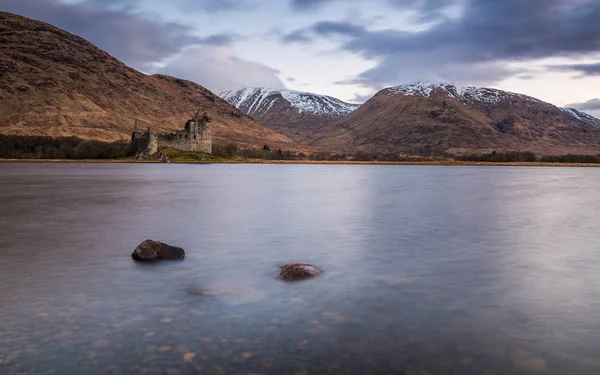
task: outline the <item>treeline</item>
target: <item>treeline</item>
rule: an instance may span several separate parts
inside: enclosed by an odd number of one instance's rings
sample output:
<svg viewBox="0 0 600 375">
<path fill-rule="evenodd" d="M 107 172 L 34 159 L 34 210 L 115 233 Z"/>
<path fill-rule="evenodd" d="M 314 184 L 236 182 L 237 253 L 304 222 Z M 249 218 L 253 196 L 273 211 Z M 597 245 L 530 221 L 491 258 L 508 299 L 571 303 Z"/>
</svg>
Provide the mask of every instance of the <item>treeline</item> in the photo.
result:
<svg viewBox="0 0 600 375">
<path fill-rule="evenodd" d="M 121 141 L 111 143 L 107 142 L 85 140 L 75 137 L 22 136 L 0 135 L 0 158 L 9 159 L 116 159 L 134 156 L 135 151 L 129 142 Z"/>
<path fill-rule="evenodd" d="M 306 159 L 306 154 L 292 151 L 286 151 L 279 149 L 272 150 L 267 144 L 261 149 L 241 149 L 235 144 L 231 143 L 226 145 L 213 144 L 212 151 L 212 156 L 219 158 L 230 158 L 239 157 L 251 159 L 276 160 L 301 160 Z"/>
<path fill-rule="evenodd" d="M 537 157 L 536 153 L 526 152 L 509 152 L 503 153 L 494 152 L 486 154 L 473 154 L 458 156 L 454 160 L 463 161 L 500 163 L 519 162 L 532 162 L 555 163 L 600 163 L 600 155 L 583 155 L 573 154 Z"/>
<path fill-rule="evenodd" d="M 217 157 L 224 158 L 243 157 L 241 158 L 268 160 L 301 160 L 324 161 L 370 161 L 393 162 L 436 160 L 444 160 L 440 157 L 434 158 L 435 157 L 412 156 L 390 153 L 382 153 L 358 152 L 353 154 L 345 153 L 336 153 L 318 152 L 306 153 L 290 151 L 286 151 L 279 149 L 271 149 L 267 144 L 261 149 L 242 149 L 234 144 L 223 145 L 213 144 L 213 149 L 212 156 Z"/>
<path fill-rule="evenodd" d="M 106 142 L 85 140 L 75 137 L 20 136 L 0 135 L 0 158 L 7 159 L 115 159 L 135 157 L 135 149 L 131 143 L 126 141 Z M 445 160 L 449 158 L 437 157 L 411 156 L 391 153 L 361 152 L 352 154 L 319 152 L 307 153 L 273 149 L 266 145 L 261 149 L 242 149 L 234 144 L 220 145 L 214 143 L 212 156 L 218 158 L 240 158 L 270 160 L 303 160 L 326 161 L 370 161 L 393 162 Z M 572 163 L 600 163 L 600 155 L 580 155 L 574 154 L 538 157 L 532 152 L 492 152 L 485 154 L 472 154 L 457 156 L 454 160 L 461 161 L 501 163 L 520 162 Z"/>
<path fill-rule="evenodd" d="M 498 163 L 515 162 L 537 162 L 537 157 L 534 153 L 528 152 L 513 152 L 499 153 L 494 151 L 494 152 L 486 154 L 476 154 L 462 155 L 454 158 L 456 160 L 461 161 L 484 162 Z"/>
</svg>

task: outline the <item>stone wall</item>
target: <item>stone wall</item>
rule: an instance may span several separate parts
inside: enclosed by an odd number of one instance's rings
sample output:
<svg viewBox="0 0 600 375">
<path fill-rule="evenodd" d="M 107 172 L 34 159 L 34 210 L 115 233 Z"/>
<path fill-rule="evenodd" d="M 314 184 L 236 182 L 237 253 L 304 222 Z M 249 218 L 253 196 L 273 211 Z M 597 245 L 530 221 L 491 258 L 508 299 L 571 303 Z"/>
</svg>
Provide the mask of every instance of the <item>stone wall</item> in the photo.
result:
<svg viewBox="0 0 600 375">
<path fill-rule="evenodd" d="M 185 151 L 189 151 L 211 153 L 212 151 L 212 130 L 210 125 L 204 127 L 203 131 L 194 132 L 192 131 L 183 131 L 167 134 L 157 134 L 158 142 L 158 148 L 172 148 Z"/>
<path fill-rule="evenodd" d="M 170 148 L 185 151 L 212 153 L 212 131 L 211 120 L 205 114 L 201 116 L 199 111 L 193 118 L 186 123 L 184 130 L 172 133 L 157 134 L 152 132 L 150 128 L 144 133 L 137 131 L 137 122 L 131 141 L 137 151 L 136 152 L 138 158 L 148 158 L 156 154 L 163 148 Z"/>
</svg>

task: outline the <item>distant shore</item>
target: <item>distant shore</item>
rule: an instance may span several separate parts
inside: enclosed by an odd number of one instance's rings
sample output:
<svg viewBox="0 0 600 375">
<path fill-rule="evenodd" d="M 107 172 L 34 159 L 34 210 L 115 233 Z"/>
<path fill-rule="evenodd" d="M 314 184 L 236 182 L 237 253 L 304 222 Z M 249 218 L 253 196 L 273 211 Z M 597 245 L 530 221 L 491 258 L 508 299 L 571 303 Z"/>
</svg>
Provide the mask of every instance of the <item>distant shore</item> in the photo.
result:
<svg viewBox="0 0 600 375">
<path fill-rule="evenodd" d="M 209 160 L 205 161 L 185 160 L 172 160 L 171 164 L 300 164 L 323 165 L 393 165 L 416 166 L 504 166 L 527 167 L 600 167 L 600 164 L 590 163 L 558 163 L 536 162 L 478 162 L 447 160 L 405 161 L 338 161 L 316 160 L 274 160 L 252 159 L 224 159 L 220 160 Z M 78 163 L 117 163 L 163 164 L 163 161 L 153 160 L 121 159 L 11 159 L 0 159 L 0 163 Z"/>
</svg>

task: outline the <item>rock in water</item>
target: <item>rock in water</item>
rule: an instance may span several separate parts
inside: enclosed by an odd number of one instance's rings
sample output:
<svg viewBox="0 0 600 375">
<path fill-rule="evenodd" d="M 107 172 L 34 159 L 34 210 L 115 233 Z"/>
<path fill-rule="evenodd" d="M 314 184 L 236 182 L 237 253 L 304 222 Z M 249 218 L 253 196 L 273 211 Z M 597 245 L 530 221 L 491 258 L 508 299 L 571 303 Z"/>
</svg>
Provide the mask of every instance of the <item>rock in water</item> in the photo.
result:
<svg viewBox="0 0 600 375">
<path fill-rule="evenodd" d="M 279 275 L 279 279 L 282 280 L 289 281 L 302 280 L 315 277 L 321 274 L 321 272 L 316 266 L 308 264 L 302 263 L 291 263 L 282 267 Z"/>
<path fill-rule="evenodd" d="M 152 240 L 145 240 L 136 248 L 132 254 L 132 259 L 140 261 L 165 260 L 172 260 L 183 259 L 185 256 L 185 252 L 182 248 L 176 247 Z"/>
</svg>

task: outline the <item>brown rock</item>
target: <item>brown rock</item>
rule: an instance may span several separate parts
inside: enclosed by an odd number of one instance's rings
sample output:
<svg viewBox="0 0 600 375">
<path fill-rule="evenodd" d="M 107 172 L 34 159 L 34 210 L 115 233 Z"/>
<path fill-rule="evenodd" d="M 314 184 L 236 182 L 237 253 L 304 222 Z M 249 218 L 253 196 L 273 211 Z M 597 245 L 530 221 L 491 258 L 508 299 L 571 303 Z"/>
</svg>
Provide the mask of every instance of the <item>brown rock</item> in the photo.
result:
<svg viewBox="0 0 600 375">
<path fill-rule="evenodd" d="M 315 277 L 321 274 L 321 272 L 316 266 L 304 263 L 291 263 L 282 267 L 279 276 L 279 280 L 292 281 L 301 280 Z"/>
<path fill-rule="evenodd" d="M 132 254 L 132 259 L 140 261 L 167 260 L 172 260 L 183 259 L 185 256 L 185 252 L 183 249 L 152 240 L 145 240 L 136 248 Z"/>
</svg>

